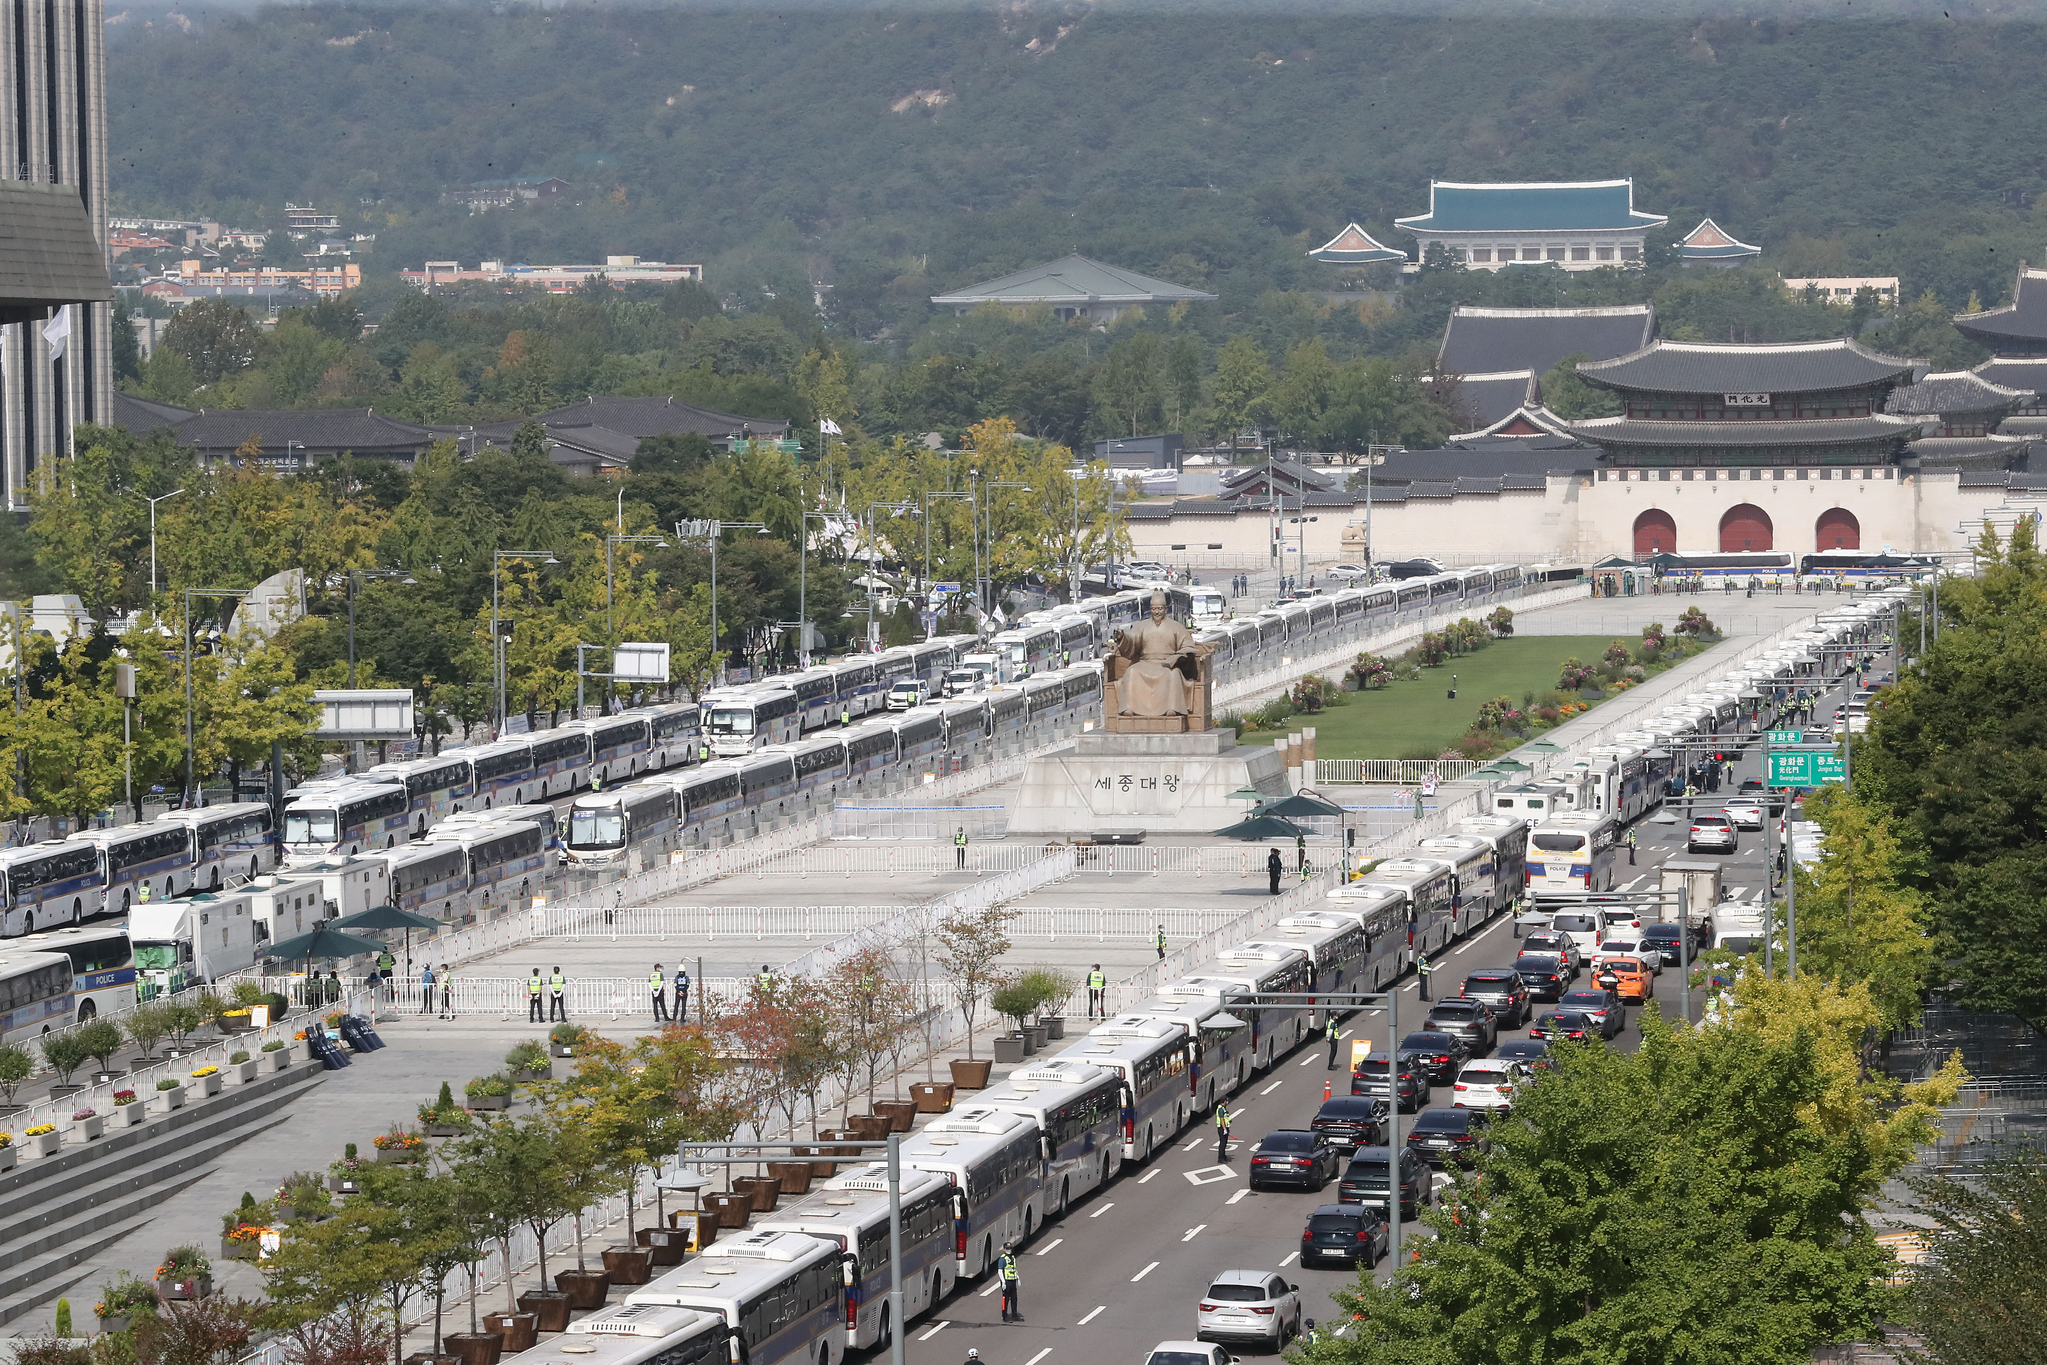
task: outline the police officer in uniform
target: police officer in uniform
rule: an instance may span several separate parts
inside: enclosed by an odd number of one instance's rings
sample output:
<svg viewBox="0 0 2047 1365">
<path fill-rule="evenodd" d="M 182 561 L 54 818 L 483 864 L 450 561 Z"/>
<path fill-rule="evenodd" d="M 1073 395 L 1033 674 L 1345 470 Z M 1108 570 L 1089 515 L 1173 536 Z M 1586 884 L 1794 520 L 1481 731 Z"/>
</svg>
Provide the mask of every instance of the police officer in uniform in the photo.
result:
<svg viewBox="0 0 2047 1365">
<path fill-rule="evenodd" d="M 1087 978 L 1088 1000 L 1088 1019 L 1094 1019 L 1099 1010 L 1101 1017 L 1106 1018 L 1105 996 L 1106 978 L 1100 963 L 1095 963 Z"/>
<path fill-rule="evenodd" d="M 1418 981 L 1418 998 L 1423 1001 L 1430 1001 L 1430 979 L 1435 969 L 1429 962 L 1424 952 L 1418 952 L 1416 958 L 1416 970 Z"/>
<path fill-rule="evenodd" d="M 550 1001 L 549 1022 L 560 1020 L 566 1023 L 565 1001 L 564 1003 L 565 979 L 558 964 L 554 969 L 549 981 Z"/>
<path fill-rule="evenodd" d="M 1328 1056 L 1326 1070 L 1333 1071 L 1337 1066 L 1340 1033 L 1337 1018 L 1333 1009 L 1326 1013 L 1325 1031 L 1328 1043 Z"/>
<path fill-rule="evenodd" d="M 1226 1160 L 1232 1117 L 1226 1101 L 1219 1098 L 1215 1103 L 1214 1118 L 1218 1138 L 1217 1156 L 1219 1161 Z"/>
<path fill-rule="evenodd" d="M 667 1021 L 669 1016 L 666 1006 L 666 977 L 661 965 L 657 962 L 653 966 L 650 978 L 650 985 L 653 1014 L 656 1021 Z"/>
<path fill-rule="evenodd" d="M 1020 1268 L 1013 1244 L 1006 1244 L 998 1259 L 998 1268 L 1002 1285 L 1002 1322 L 1021 1321 L 1020 1302 Z"/>
<path fill-rule="evenodd" d="M 1155 945 L 1158 959 L 1163 960 L 1166 955 L 1166 934 L 1162 924 L 1158 924 L 1155 929 Z"/>
<path fill-rule="evenodd" d="M 395 958 L 387 949 L 379 954 L 377 961 L 377 967 L 383 990 L 387 997 L 391 997 L 393 972 L 396 964 Z"/>
<path fill-rule="evenodd" d="M 453 1002 L 453 977 L 450 964 L 442 962 L 439 974 L 441 990 L 442 1010 L 445 1016 L 450 1019 L 455 1018 L 455 1008 Z"/>
<path fill-rule="evenodd" d="M 1283 873 L 1283 862 L 1279 850 L 1275 847 L 1270 849 L 1267 861 L 1267 869 L 1269 880 L 1269 895 L 1279 895 L 1281 877 Z"/>
<path fill-rule="evenodd" d="M 424 965 L 421 977 L 422 994 L 422 1006 L 420 1011 L 422 1015 L 433 1011 L 434 1003 L 435 977 L 432 964 L 430 960 Z"/>
<path fill-rule="evenodd" d="M 968 839 L 964 832 L 964 827 L 960 826 L 955 836 L 956 862 L 956 869 L 964 870 L 966 866 L 966 855 L 968 843 Z"/>
<path fill-rule="evenodd" d="M 527 984 L 529 995 L 529 1022 L 543 1022 L 542 1005 L 542 994 L 543 984 L 539 968 L 534 966 Z"/>
</svg>

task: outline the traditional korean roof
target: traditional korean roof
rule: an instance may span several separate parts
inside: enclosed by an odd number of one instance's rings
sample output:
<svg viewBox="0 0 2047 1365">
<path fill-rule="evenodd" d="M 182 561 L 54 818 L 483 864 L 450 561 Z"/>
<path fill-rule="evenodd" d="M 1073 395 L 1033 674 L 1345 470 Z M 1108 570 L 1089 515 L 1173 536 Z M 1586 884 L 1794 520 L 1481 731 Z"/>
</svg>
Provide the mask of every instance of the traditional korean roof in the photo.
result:
<svg viewBox="0 0 2047 1365">
<path fill-rule="evenodd" d="M 1679 448 L 1707 446 L 1734 449 L 1749 447 L 1848 445 L 1914 436 L 1925 424 L 1922 420 L 1874 414 L 1870 417 L 1781 421 L 1662 421 L 1617 417 L 1590 419 L 1568 425 L 1571 435 L 1605 446 L 1614 444 Z"/>
<path fill-rule="evenodd" d="M 1075 254 L 932 298 L 934 305 L 968 307 L 984 303 L 1074 305 L 1094 303 L 1140 304 L 1152 302 L 1215 301 L 1216 296 Z"/>
<path fill-rule="evenodd" d="M 1539 399 L 1519 405 L 1512 411 L 1481 429 L 1449 437 L 1450 443 L 1459 445 L 1490 438 L 1533 439 L 1556 445 L 1579 444 L 1569 435 L 1568 424 L 1543 406 Z"/>
<path fill-rule="evenodd" d="M 426 427 L 393 419 L 366 409 L 203 410 L 171 429 L 178 445 L 192 447 L 207 455 L 228 456 L 253 437 L 267 454 L 287 454 L 293 446 L 312 452 L 349 451 L 360 453 L 416 452 L 425 449 L 434 436 Z"/>
<path fill-rule="evenodd" d="M 1329 242 L 1307 253 L 1310 258 L 1327 263 L 1346 265 L 1358 265 L 1407 260 L 1405 252 L 1385 246 L 1374 239 L 1357 223 L 1350 223 Z"/>
<path fill-rule="evenodd" d="M 2004 469 L 2023 462 L 2029 454 L 2032 441 L 2030 437 L 1993 434 L 1979 437 L 1927 437 L 1911 441 L 1907 448 L 1909 453 L 1919 458 L 1922 467 L 1976 467 Z"/>
<path fill-rule="evenodd" d="M 117 390 L 110 396 L 111 423 L 138 435 L 159 428 L 174 428 L 199 415 L 198 411 L 139 397 Z"/>
<path fill-rule="evenodd" d="M 640 440 L 653 435 L 694 432 L 711 438 L 726 439 L 747 435 L 762 439 L 784 436 L 790 424 L 785 420 L 723 413 L 664 396 L 642 397 L 593 396 L 537 416 L 533 420 L 547 428 L 597 426 Z"/>
<path fill-rule="evenodd" d="M 1911 382 L 1914 361 L 1875 352 L 1850 338 L 1826 341 L 1767 345 L 1676 343 L 1662 339 L 1636 352 L 1610 360 L 1579 365 L 1577 373 L 1589 382 L 1611 389 L 1690 393 L 1806 392 L 1850 388 L 1888 382 Z"/>
<path fill-rule="evenodd" d="M 2016 340 L 2047 347 L 2047 270 L 2022 270 L 2017 279 L 2013 303 L 1999 308 L 1957 315 L 1953 320 L 1957 329 L 1971 339 L 1994 348 Z"/>
<path fill-rule="evenodd" d="M 1574 309 L 1541 308 L 1461 307 L 1452 310 L 1438 353 L 1439 368 L 1468 376 L 1529 369 L 1539 376 L 1570 355 L 1580 354 L 1590 361 L 1601 361 L 1633 353 L 1651 344 L 1656 327 L 1653 304 Z"/>
<path fill-rule="evenodd" d="M 2031 397 L 2031 390 L 2010 388 L 1991 381 L 1972 371 L 1929 373 L 1918 381 L 1895 389 L 1887 396 L 1884 410 L 1892 415 L 1917 416 L 2007 410 L 2017 406 Z"/>
<path fill-rule="evenodd" d="M 1462 374 L 1457 381 L 1458 405 L 1475 428 L 1487 427 L 1522 407 L 1538 404 L 1540 400 L 1536 372 L 1529 368 L 1498 373 Z"/>
<path fill-rule="evenodd" d="M 1596 182 L 1484 183 L 1430 181 L 1431 208 L 1427 214 L 1396 220 L 1396 225 L 1411 232 L 1583 231 L 1645 229 L 1664 225 L 1667 217 L 1633 209 L 1631 178 Z"/>
<path fill-rule="evenodd" d="M 2028 391 L 2036 394 L 2047 393 L 2047 357 L 2032 358 L 1994 357 L 1974 367 L 1973 373 L 1989 382 L 2009 388 Z"/>
<path fill-rule="evenodd" d="M 1571 472 L 1574 462 L 1569 451 L 1527 448 L 1515 442 L 1496 449 L 1470 449 L 1454 446 L 1436 450 L 1404 451 L 1389 453 L 1375 469 L 1375 498 L 1379 488 L 1418 480 L 1452 482 L 1475 480 L 1504 481 L 1503 487 L 1543 487 L 1550 473 Z M 1581 449 L 1576 464 L 1590 465 L 1592 451 Z"/>
<path fill-rule="evenodd" d="M 1723 230 L 1712 219 L 1706 218 L 1680 241 L 1678 253 L 1681 260 L 1720 263 L 1750 258 L 1760 254 L 1760 248 L 1739 241 Z"/>
</svg>

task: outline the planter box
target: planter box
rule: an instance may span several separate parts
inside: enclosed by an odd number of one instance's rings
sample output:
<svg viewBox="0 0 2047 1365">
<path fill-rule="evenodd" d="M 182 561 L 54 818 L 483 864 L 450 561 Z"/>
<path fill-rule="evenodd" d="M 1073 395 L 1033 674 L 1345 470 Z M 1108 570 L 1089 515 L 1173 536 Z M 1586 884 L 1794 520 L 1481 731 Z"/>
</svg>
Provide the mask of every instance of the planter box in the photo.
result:
<svg viewBox="0 0 2047 1365">
<path fill-rule="evenodd" d="M 1048 1029 L 1042 1024 L 1024 1026 L 1023 1031 L 1027 1041 L 1026 1047 L 1027 1053 L 1034 1054 L 1044 1049 L 1048 1041 Z"/>
<path fill-rule="evenodd" d="M 503 1349 L 504 1338 L 500 1333 L 458 1333 L 445 1335 L 442 1342 L 462 1365 L 498 1365 Z"/>
<path fill-rule="evenodd" d="M 174 1111 L 183 1107 L 186 1099 L 186 1086 L 180 1085 L 168 1090 L 158 1092 L 159 1096 L 165 1103 L 165 1112 Z"/>
<path fill-rule="evenodd" d="M 635 1237 L 638 1244 L 649 1252 L 651 1266 L 658 1268 L 680 1265 L 687 1249 L 688 1235 L 680 1229 L 643 1228 L 636 1230 Z"/>
<path fill-rule="evenodd" d="M 530 1083 L 552 1079 L 552 1064 L 537 1068 L 512 1070 L 508 1073 L 513 1081 L 519 1083 Z"/>
<path fill-rule="evenodd" d="M 500 1111 L 509 1109 L 511 1100 L 510 1096 L 474 1096 L 464 1098 L 464 1108 L 473 1112 L 492 1111 Z"/>
<path fill-rule="evenodd" d="M 217 1018 L 214 1022 L 216 1028 L 223 1037 L 235 1037 L 252 1031 L 253 1025 L 249 1020 L 231 1021 L 225 1018 Z"/>
<path fill-rule="evenodd" d="M 212 1294 L 212 1283 L 210 1275 L 180 1280 L 172 1280 L 168 1278 L 159 1278 L 157 1282 L 159 1298 L 167 1301 L 204 1299 Z"/>
<path fill-rule="evenodd" d="M 18 1162 L 18 1154 L 16 1148 L 11 1144 L 5 1147 L 0 1147 L 0 1173 L 12 1170 Z"/>
<path fill-rule="evenodd" d="M 426 1135 L 431 1138 L 450 1138 L 462 1135 L 465 1130 L 460 1125 L 432 1122 L 425 1124 Z"/>
<path fill-rule="evenodd" d="M 949 1064 L 953 1085 L 957 1091 L 978 1091 L 987 1087 L 993 1063 L 986 1060 L 965 1061 L 953 1060 Z"/>
<path fill-rule="evenodd" d="M 556 1288 L 568 1297 L 570 1308 L 577 1311 L 587 1311 L 603 1307 L 606 1300 L 610 1281 L 604 1272 L 587 1270 L 564 1270 L 555 1275 Z"/>
<path fill-rule="evenodd" d="M 684 1216 L 694 1224 L 693 1244 L 699 1250 L 712 1244 L 723 1224 L 722 1218 L 716 1212 L 696 1212 Z"/>
<path fill-rule="evenodd" d="M 792 1196 L 800 1196 L 806 1194 L 813 1179 L 810 1162 L 806 1161 L 767 1162 L 767 1169 L 771 1178 L 777 1180 L 780 1193 Z"/>
<path fill-rule="evenodd" d="M 716 1215 L 720 1227 L 728 1229 L 740 1229 L 745 1227 L 749 1215 L 753 1210 L 753 1200 L 751 1194 L 731 1193 L 705 1195 L 704 1201 L 708 1211 Z"/>
<path fill-rule="evenodd" d="M 146 1106 L 140 1095 L 130 1104 L 116 1106 L 114 1114 L 118 1116 L 115 1121 L 118 1127 L 136 1127 L 147 1121 Z"/>
<path fill-rule="evenodd" d="M 220 1240 L 220 1257 L 225 1260 L 248 1261 L 252 1262 L 257 1259 L 258 1245 L 255 1241 L 238 1241 L 224 1235 Z"/>
<path fill-rule="evenodd" d="M 612 1283 L 623 1285 L 644 1285 L 651 1277 L 651 1253 L 646 1249 L 636 1246 L 621 1246 L 606 1247 L 602 1254 L 606 1275 Z"/>
<path fill-rule="evenodd" d="M 53 1084 L 50 1088 L 48 1094 L 51 1099 L 67 1098 L 83 1092 L 87 1087 L 71 1083 Z"/>
<path fill-rule="evenodd" d="M 853 1115 L 847 1119 L 847 1127 L 863 1140 L 876 1141 L 886 1138 L 890 1130 L 890 1123 L 888 1119 L 878 1114 Z"/>
<path fill-rule="evenodd" d="M 126 1073 L 117 1069 L 98 1071 L 91 1074 L 91 1083 L 96 1086 L 110 1083 L 122 1077 Z"/>
<path fill-rule="evenodd" d="M 1048 1039 L 1057 1040 L 1065 1039 L 1066 1033 L 1066 1019 L 1062 1016 L 1049 1016 L 1042 1021 L 1045 1028 Z"/>
<path fill-rule="evenodd" d="M 750 1196 L 752 1210 L 756 1212 L 772 1212 L 776 1206 L 781 1192 L 780 1180 L 764 1177 L 738 1177 L 731 1182 L 735 1191 Z"/>
<path fill-rule="evenodd" d="M 104 1131 L 104 1120 L 96 1114 L 89 1118 L 73 1121 L 70 1131 L 75 1142 L 86 1142 L 100 1138 Z"/>
<path fill-rule="evenodd" d="M 874 1103 L 875 1114 L 888 1121 L 888 1133 L 905 1133 L 911 1130 L 918 1108 L 914 1100 L 882 1100 Z"/>
<path fill-rule="evenodd" d="M 360 1184 L 355 1179 L 330 1174 L 327 1181 L 329 1192 L 346 1195 L 360 1194 Z"/>
<path fill-rule="evenodd" d="M 262 1055 L 268 1058 L 272 1071 L 282 1071 L 288 1068 L 295 1059 L 294 1055 L 296 1048 L 289 1044 L 284 1048 L 271 1051 Z M 452 1359 L 452 1357 L 440 1357 L 439 1359 Z"/>
<path fill-rule="evenodd" d="M 570 1058 L 574 1056 L 572 1045 L 551 1043 L 548 1045 L 549 1055 L 556 1058 Z"/>
<path fill-rule="evenodd" d="M 927 1082 L 913 1084 L 910 1089 L 918 1113 L 934 1114 L 949 1112 L 952 1105 L 955 1088 L 952 1082 Z"/>
<path fill-rule="evenodd" d="M 432 1352 L 415 1352 L 404 1357 L 404 1365 L 465 1365 L 460 1357 L 452 1354 L 436 1354 Z"/>
<path fill-rule="evenodd" d="M 55 1131 L 34 1136 L 26 1139 L 33 1151 L 40 1157 L 54 1156 L 58 1151 L 62 1136 Z"/>
<path fill-rule="evenodd" d="M 535 1290 L 520 1294 L 517 1299 L 522 1314 L 531 1314 L 536 1320 L 537 1331 L 560 1332 L 567 1329 L 571 1307 L 570 1295 L 557 1290 Z"/>
<path fill-rule="evenodd" d="M 223 1086 L 224 1078 L 223 1073 L 216 1072 L 208 1076 L 195 1078 L 200 1087 L 202 1095 L 208 1097 L 220 1094 Z"/>
<path fill-rule="evenodd" d="M 537 1321 L 532 1313 L 493 1313 L 484 1316 L 483 1321 L 489 1332 L 501 1337 L 503 1351 L 515 1353 L 532 1348 L 537 1336 Z"/>
<path fill-rule="evenodd" d="M 103 1333 L 113 1333 L 126 1332 L 129 1328 L 131 1318 L 129 1313 L 98 1317 L 99 1330 Z"/>
<path fill-rule="evenodd" d="M 400 1148 L 376 1149 L 376 1157 L 380 1164 L 414 1164 L 420 1161 L 423 1155 L 422 1148 Z"/>
<path fill-rule="evenodd" d="M 1021 1036 L 1005 1036 L 994 1040 L 994 1062 L 998 1064 L 1014 1064 L 1021 1063 L 1027 1055 L 1027 1040 Z"/>
<path fill-rule="evenodd" d="M 261 1068 L 261 1062 L 253 1058 L 247 1062 L 232 1064 L 226 1069 L 236 1075 L 237 1085 L 247 1085 L 256 1081 Z"/>
</svg>

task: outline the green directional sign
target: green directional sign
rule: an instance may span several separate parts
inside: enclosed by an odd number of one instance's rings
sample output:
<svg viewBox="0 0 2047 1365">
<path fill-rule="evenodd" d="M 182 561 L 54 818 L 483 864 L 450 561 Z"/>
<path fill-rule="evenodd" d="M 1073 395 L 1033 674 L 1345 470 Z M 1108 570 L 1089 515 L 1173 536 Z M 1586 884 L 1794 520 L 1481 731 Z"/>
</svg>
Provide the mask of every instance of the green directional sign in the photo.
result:
<svg viewBox="0 0 2047 1365">
<path fill-rule="evenodd" d="M 1809 751 L 1790 751 L 1786 752 L 1772 752 L 1767 755 L 1769 770 L 1767 781 L 1772 786 L 1805 787 L 1815 785 L 1813 761 L 1816 756 Z"/>
<path fill-rule="evenodd" d="M 1767 742 L 1772 746 L 1789 745 L 1795 745 L 1802 742 L 1802 731 L 1797 729 L 1779 730 L 1774 729 L 1767 732 Z"/>
<path fill-rule="evenodd" d="M 1832 754 L 1814 754 L 1814 775 L 1818 784 L 1833 783 L 1846 783 L 1846 767 L 1844 757 Z"/>
</svg>

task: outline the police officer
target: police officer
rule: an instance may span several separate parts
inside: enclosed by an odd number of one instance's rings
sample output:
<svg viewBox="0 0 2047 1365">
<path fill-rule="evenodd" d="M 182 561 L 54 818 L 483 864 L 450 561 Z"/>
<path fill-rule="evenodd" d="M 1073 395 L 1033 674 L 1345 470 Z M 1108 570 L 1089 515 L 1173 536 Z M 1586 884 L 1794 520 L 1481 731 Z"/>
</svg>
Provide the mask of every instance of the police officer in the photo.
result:
<svg viewBox="0 0 2047 1365">
<path fill-rule="evenodd" d="M 978 1365 L 982 1358 L 977 1348 L 969 1348 L 967 1353 L 965 1365 Z"/>
<path fill-rule="evenodd" d="M 543 984 L 539 968 L 534 966 L 527 984 L 529 995 L 529 1022 L 543 1022 L 542 1007 L 542 994 Z"/>
<path fill-rule="evenodd" d="M 772 972 L 768 964 L 763 964 L 757 978 L 759 985 L 765 989 L 773 986 L 774 980 Z"/>
<path fill-rule="evenodd" d="M 1097 1011 L 1106 1019 L 1105 995 L 1106 979 L 1100 963 L 1095 963 L 1087 978 L 1088 1002 L 1088 1019 L 1094 1019 Z"/>
<path fill-rule="evenodd" d="M 1304 834 L 1297 834 L 1296 844 L 1297 852 L 1297 870 L 1304 870 L 1307 863 L 1305 838 Z"/>
<path fill-rule="evenodd" d="M 1162 924 L 1156 924 L 1155 929 L 1155 946 L 1158 959 L 1163 960 L 1166 955 L 1166 945 L 1167 941 L 1166 934 Z"/>
<path fill-rule="evenodd" d="M 1021 1321 L 1020 1302 L 1020 1268 L 1013 1244 L 1006 1244 L 998 1259 L 998 1269 L 1002 1286 L 1002 1322 Z"/>
<path fill-rule="evenodd" d="M 1279 850 L 1275 847 L 1270 849 L 1267 861 L 1267 869 L 1269 881 L 1269 895 L 1279 895 L 1281 877 L 1283 873 L 1283 862 Z"/>
<path fill-rule="evenodd" d="M 137 901 L 141 904 L 148 904 L 151 899 L 151 888 L 149 882 L 145 879 L 137 885 Z"/>
<path fill-rule="evenodd" d="M 1232 1117 L 1226 1101 L 1219 1098 L 1215 1103 L 1214 1118 L 1218 1139 L 1217 1156 L 1219 1161 L 1226 1160 Z"/>
<path fill-rule="evenodd" d="M 614 888 L 614 895 L 611 901 L 605 908 L 604 921 L 606 925 L 612 925 L 615 921 L 615 913 L 623 905 L 623 888 Z"/>
<path fill-rule="evenodd" d="M 1626 842 L 1628 850 L 1630 866 L 1636 866 L 1637 836 L 1635 831 L 1631 829 L 1626 836 Z"/>
<path fill-rule="evenodd" d="M 679 1023 L 685 1022 L 688 996 L 691 984 L 691 979 L 685 964 L 679 962 L 673 978 L 675 996 L 674 1009 L 674 1022 Z"/>
<path fill-rule="evenodd" d="M 703 762 L 708 761 L 710 754 L 710 749 L 707 743 L 700 743 L 698 747 L 698 761 Z"/>
<path fill-rule="evenodd" d="M 422 1006 L 420 1011 L 422 1015 L 432 1012 L 434 1006 L 435 974 L 430 960 L 424 965 L 421 977 L 422 994 Z"/>
<path fill-rule="evenodd" d="M 669 1021 L 669 1016 L 666 1006 L 666 977 L 661 965 L 657 962 L 653 966 L 649 981 L 653 1014 L 655 1021 Z"/>
<path fill-rule="evenodd" d="M 445 1017 L 452 1019 L 456 1016 L 453 1001 L 453 976 L 450 964 L 443 962 L 439 972 L 441 991 L 442 1010 Z"/>
<path fill-rule="evenodd" d="M 1416 971 L 1419 985 L 1418 996 L 1421 1001 L 1430 1001 L 1430 979 L 1435 969 L 1429 962 L 1424 952 L 1417 952 Z"/>
<path fill-rule="evenodd" d="M 561 970 L 557 964 L 554 968 L 549 981 L 550 1000 L 549 1023 L 558 1020 L 566 1022 L 564 995 L 566 982 Z"/>
<path fill-rule="evenodd" d="M 956 852 L 956 869 L 965 870 L 968 840 L 962 825 L 957 831 L 954 840 Z"/>
<path fill-rule="evenodd" d="M 1337 1017 L 1333 1009 L 1326 1012 L 1325 1032 L 1328 1044 L 1328 1054 L 1326 1070 L 1335 1071 L 1337 1064 L 1340 1035 Z"/>
<path fill-rule="evenodd" d="M 386 949 L 377 957 L 377 967 L 382 986 L 387 998 L 391 996 L 393 974 L 396 962 L 395 957 Z"/>
<path fill-rule="evenodd" d="M 842 727 L 850 724 L 850 713 L 849 709 L 843 705 L 840 713 L 839 722 Z"/>
</svg>

